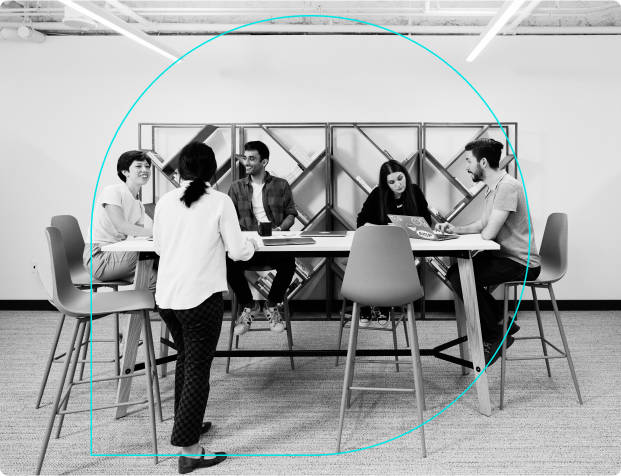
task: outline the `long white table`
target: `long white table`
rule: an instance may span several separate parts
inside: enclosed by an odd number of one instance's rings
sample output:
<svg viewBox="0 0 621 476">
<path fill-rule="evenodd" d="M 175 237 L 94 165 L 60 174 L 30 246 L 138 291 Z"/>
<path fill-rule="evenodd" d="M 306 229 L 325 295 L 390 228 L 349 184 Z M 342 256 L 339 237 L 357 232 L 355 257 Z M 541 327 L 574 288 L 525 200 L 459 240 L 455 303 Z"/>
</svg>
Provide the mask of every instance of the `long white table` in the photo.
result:
<svg viewBox="0 0 621 476">
<path fill-rule="evenodd" d="M 482 239 L 480 235 L 461 235 L 459 239 L 443 241 L 410 240 L 413 252 L 417 256 L 447 256 L 458 263 L 462 284 L 464 299 L 463 303 L 458 297 L 454 296 L 458 337 L 467 336 L 467 345 L 460 343 L 460 355 L 463 360 L 471 360 L 475 376 L 479 376 L 476 387 L 481 414 L 491 416 L 491 405 L 486 373 L 480 374 L 485 364 L 472 261 L 473 252 L 488 250 L 499 250 L 500 246 L 495 242 Z M 255 238 L 259 246 L 257 253 L 268 253 L 283 256 L 308 257 L 348 257 L 355 232 L 351 231 L 345 237 L 315 237 L 316 244 L 308 245 L 264 246 L 261 237 L 255 232 L 244 232 L 247 236 Z M 148 289 L 149 277 L 155 255 L 152 241 L 144 239 L 128 239 L 128 240 L 102 247 L 103 251 L 127 251 L 141 253 L 136 271 L 135 282 L 135 289 Z M 125 375 L 133 374 L 141 330 L 140 314 L 131 314 L 124 334 L 126 342 L 123 354 L 122 370 Z M 118 403 L 129 401 L 132 379 L 126 378 L 120 381 L 117 398 Z M 117 418 L 126 415 L 127 407 L 118 407 L 116 414 Z M 285 237 L 296 236 L 291 232 L 274 233 L 274 237 L 281 236 Z M 467 369 L 462 367 L 463 374 L 467 374 Z"/>
</svg>

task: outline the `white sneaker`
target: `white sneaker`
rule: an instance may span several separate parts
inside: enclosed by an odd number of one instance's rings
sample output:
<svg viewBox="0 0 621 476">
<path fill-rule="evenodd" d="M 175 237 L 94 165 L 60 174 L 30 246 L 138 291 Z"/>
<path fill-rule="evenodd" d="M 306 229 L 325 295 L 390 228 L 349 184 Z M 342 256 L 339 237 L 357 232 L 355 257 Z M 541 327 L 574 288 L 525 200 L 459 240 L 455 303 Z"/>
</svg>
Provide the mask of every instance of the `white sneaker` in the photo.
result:
<svg viewBox="0 0 621 476">
<path fill-rule="evenodd" d="M 379 307 L 376 311 L 377 321 L 378 325 L 382 327 L 386 327 L 388 325 L 389 319 L 389 315 L 384 314 Z"/>
<path fill-rule="evenodd" d="M 264 309 L 264 314 L 269 323 L 271 331 L 278 333 L 282 333 L 285 329 L 283 322 L 277 307 L 273 307 L 269 308 L 266 305 Z"/>
<path fill-rule="evenodd" d="M 250 329 L 253 319 L 256 317 L 260 310 L 259 304 L 255 302 L 254 308 L 245 307 L 236 322 L 236 325 L 234 329 L 234 335 L 242 335 L 246 333 Z"/>
<path fill-rule="evenodd" d="M 373 312 L 371 308 L 369 315 L 368 316 L 364 316 L 360 313 L 359 322 L 359 326 L 362 327 L 368 327 L 371 323 L 373 315 Z"/>
</svg>

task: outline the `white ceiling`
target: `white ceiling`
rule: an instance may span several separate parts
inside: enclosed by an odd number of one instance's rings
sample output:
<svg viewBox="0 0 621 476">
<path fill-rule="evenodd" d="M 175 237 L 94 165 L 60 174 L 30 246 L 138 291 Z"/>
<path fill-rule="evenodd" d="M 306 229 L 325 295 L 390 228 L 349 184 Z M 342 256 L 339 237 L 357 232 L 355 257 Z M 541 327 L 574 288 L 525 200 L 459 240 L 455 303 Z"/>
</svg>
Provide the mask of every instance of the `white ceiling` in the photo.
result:
<svg viewBox="0 0 621 476">
<path fill-rule="evenodd" d="M 322 0 L 316 1 L 279 1 L 239 0 L 215 1 L 141 1 L 110 0 L 92 2 L 150 34 L 208 34 L 219 33 L 253 22 L 261 23 L 239 30 L 234 34 L 267 33 L 313 34 L 358 34 L 387 32 L 360 22 L 367 22 L 383 26 L 400 33 L 421 34 L 475 34 L 482 31 L 505 1 L 499 0 L 367 1 L 363 0 L 349 1 Z M 621 34 L 621 0 L 583 1 L 549 1 L 527 0 L 503 30 L 501 34 Z M 18 1 L 3 1 L 0 7 L 0 27 L 16 27 L 27 23 L 46 34 L 69 35 L 117 34 L 103 26 L 87 31 L 66 27 L 62 22 L 65 13 L 63 4 L 57 1 Z M 266 19 L 293 15 L 298 17 L 260 22 Z M 318 14 L 360 20 L 356 23 L 345 19 L 322 17 Z"/>
</svg>

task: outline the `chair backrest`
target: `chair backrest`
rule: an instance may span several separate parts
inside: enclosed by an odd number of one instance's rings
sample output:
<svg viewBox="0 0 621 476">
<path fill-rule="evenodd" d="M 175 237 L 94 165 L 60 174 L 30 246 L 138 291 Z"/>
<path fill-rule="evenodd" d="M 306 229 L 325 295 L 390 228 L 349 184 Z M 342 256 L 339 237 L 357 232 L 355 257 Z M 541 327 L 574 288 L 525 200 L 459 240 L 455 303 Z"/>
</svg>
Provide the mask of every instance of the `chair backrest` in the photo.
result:
<svg viewBox="0 0 621 476">
<path fill-rule="evenodd" d="M 71 279 L 66 252 L 66 247 L 61 233 L 59 229 L 54 227 L 45 228 L 50 253 L 53 288 L 54 304 L 60 312 L 68 316 L 79 317 L 84 314 L 75 311 L 76 307 L 76 303 L 84 301 L 84 293 L 76 288 Z"/>
<path fill-rule="evenodd" d="M 355 233 L 342 287 L 342 295 L 346 298 L 363 305 L 380 306 L 397 306 L 411 303 L 421 298 L 424 293 L 419 280 L 409 238 L 406 231 L 402 228 L 391 226 L 365 226 L 358 229 Z"/>
<path fill-rule="evenodd" d="M 559 280 L 565 275 L 568 265 L 568 218 L 566 213 L 552 213 L 547 220 L 543 236 L 540 252 L 542 267 L 542 272 L 536 281 L 543 281 L 554 282 Z"/>
<path fill-rule="evenodd" d="M 62 236 L 69 268 L 70 275 L 74 281 L 84 280 L 85 276 L 88 277 L 88 274 L 83 264 L 83 254 L 85 247 L 85 243 L 77 219 L 70 215 L 61 215 L 52 217 L 51 222 L 51 226 L 58 229 Z"/>
</svg>

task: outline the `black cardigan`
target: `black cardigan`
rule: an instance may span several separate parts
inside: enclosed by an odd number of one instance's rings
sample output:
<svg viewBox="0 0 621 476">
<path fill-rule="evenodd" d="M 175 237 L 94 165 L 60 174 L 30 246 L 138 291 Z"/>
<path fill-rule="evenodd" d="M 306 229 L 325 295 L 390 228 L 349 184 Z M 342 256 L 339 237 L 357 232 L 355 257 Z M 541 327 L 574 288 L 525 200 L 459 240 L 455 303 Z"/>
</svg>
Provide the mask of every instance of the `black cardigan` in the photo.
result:
<svg viewBox="0 0 621 476">
<path fill-rule="evenodd" d="M 384 224 L 380 216 L 380 198 L 379 187 L 375 187 L 372 191 L 363 205 L 362 209 L 358 215 L 357 220 L 357 226 L 358 228 L 368 223 L 379 225 Z M 420 189 L 416 184 L 412 184 L 412 189 L 416 206 L 418 210 L 418 216 L 425 218 L 429 225 L 432 226 L 431 215 L 428 209 L 428 204 L 424 195 Z M 388 204 L 388 213 L 396 215 L 403 215 L 403 209 L 397 209 L 395 199 L 389 199 Z M 391 221 L 386 217 L 389 223 Z"/>
</svg>

